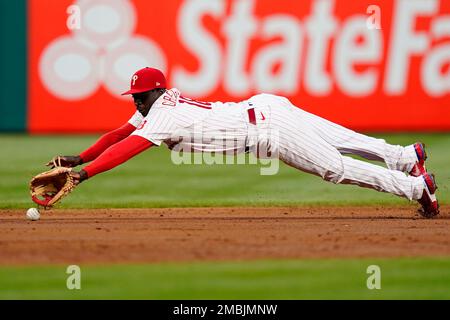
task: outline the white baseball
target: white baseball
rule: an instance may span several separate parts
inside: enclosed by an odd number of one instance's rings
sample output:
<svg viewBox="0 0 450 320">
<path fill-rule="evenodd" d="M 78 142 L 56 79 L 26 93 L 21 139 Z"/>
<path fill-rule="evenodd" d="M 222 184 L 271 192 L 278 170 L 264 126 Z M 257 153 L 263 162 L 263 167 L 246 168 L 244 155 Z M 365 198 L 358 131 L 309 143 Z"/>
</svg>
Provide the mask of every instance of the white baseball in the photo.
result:
<svg viewBox="0 0 450 320">
<path fill-rule="evenodd" d="M 35 221 L 40 219 L 40 214 L 38 210 L 39 209 L 33 208 L 29 208 L 26 213 L 26 216 L 28 220 Z"/>
</svg>

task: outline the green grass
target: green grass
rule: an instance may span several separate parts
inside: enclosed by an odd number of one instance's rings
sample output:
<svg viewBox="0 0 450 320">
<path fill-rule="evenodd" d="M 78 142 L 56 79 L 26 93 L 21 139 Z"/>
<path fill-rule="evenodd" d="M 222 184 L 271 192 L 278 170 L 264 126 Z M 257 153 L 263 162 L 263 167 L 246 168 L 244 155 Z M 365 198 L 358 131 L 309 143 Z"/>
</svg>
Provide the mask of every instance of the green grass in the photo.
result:
<svg viewBox="0 0 450 320">
<path fill-rule="evenodd" d="M 90 266 L 81 266 L 81 290 L 68 290 L 66 286 L 67 277 L 66 270 L 67 266 L 0 267 L 0 299 L 450 299 L 450 258 L 411 259 L 402 259 L 324 260 L 311 260 L 297 261 L 293 260 L 275 261 L 229 262 L 138 265 Z M 369 276 L 366 272 L 368 266 L 376 264 L 381 268 L 381 290 L 368 290 L 366 283 Z"/>
<path fill-rule="evenodd" d="M 407 200 L 401 199 L 394 196 L 352 186 L 336 185 L 325 182 L 319 178 L 299 171 L 282 164 L 278 174 L 271 176 L 261 176 L 259 165 L 176 165 L 171 162 L 170 153 L 164 146 L 147 151 L 115 169 L 97 176 L 79 186 L 70 196 L 65 199 L 60 207 L 64 208 L 135 207 L 213 206 L 314 205 L 377 205 L 381 204 L 398 205 L 407 204 Z M 28 194 L 28 182 L 32 176 L 46 169 L 43 165 L 55 154 L 77 154 L 95 141 L 98 136 L 50 136 L 0 135 L 0 208 L 26 208 L 32 204 Z M 448 167 L 450 156 L 450 134 L 398 134 L 396 135 L 379 135 L 391 143 L 406 145 L 417 140 L 426 141 L 429 155 L 428 167 L 436 174 L 439 185 L 439 196 L 441 204 L 450 203 L 450 171 Z"/>
<path fill-rule="evenodd" d="M 256 261 L 238 262 L 175 263 L 136 265 L 81 266 L 82 271 L 81 290 L 67 290 L 66 285 L 66 266 L 0 266 L 0 299 L 263 299 L 450 299 L 450 258 L 420 258 L 414 259 L 353 259 Z M 405 205 L 407 201 L 394 196 L 352 186 L 333 185 L 313 176 L 282 165 L 278 174 L 273 176 L 261 176 L 258 165 L 172 165 L 168 150 L 162 147 L 145 152 L 123 165 L 82 184 L 61 204 L 63 208 L 208 206 L 321 205 Z M 32 205 L 28 192 L 28 179 L 46 168 L 42 165 L 56 154 L 75 154 L 84 149 L 96 140 L 97 136 L 50 136 L 0 135 L 0 208 L 26 208 Z M 398 134 L 381 136 L 391 143 L 406 145 L 417 140 L 427 142 L 429 156 L 428 166 L 438 177 L 440 203 L 450 203 L 450 171 L 448 167 L 450 156 L 450 134 Z M 382 290 L 368 290 L 366 268 L 372 264 L 380 265 L 382 273 Z"/>
</svg>

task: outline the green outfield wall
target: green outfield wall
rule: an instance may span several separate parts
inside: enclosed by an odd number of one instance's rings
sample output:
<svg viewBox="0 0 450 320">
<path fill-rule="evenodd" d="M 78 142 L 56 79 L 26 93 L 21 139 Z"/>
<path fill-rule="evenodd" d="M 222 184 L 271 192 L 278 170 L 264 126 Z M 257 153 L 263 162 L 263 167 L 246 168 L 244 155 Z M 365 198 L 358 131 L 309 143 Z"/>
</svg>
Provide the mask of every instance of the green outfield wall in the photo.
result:
<svg viewBox="0 0 450 320">
<path fill-rule="evenodd" d="M 26 128 L 27 84 L 27 45 L 26 0 L 5 1 L 0 1 L 0 39 L 1 43 L 0 56 L 0 131 L 24 131 Z"/>
</svg>

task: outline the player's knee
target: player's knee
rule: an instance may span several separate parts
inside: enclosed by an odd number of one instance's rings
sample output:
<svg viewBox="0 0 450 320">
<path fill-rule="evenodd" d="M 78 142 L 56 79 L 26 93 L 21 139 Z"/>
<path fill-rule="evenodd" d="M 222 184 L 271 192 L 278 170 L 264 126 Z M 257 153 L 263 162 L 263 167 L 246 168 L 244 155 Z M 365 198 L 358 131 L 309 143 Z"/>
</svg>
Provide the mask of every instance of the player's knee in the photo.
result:
<svg viewBox="0 0 450 320">
<path fill-rule="evenodd" d="M 344 177 L 344 166 L 342 165 L 337 165 L 339 166 L 334 166 L 325 171 L 322 177 L 323 177 L 324 180 L 337 184 L 341 183 L 343 181 Z"/>
</svg>

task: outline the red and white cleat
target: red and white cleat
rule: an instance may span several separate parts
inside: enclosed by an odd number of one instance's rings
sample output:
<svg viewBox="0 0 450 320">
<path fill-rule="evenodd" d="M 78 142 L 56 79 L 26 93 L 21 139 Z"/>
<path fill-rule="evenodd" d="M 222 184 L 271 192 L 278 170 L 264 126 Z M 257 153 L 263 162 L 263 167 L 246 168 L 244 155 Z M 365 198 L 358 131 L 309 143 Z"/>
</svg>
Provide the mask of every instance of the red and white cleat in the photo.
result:
<svg viewBox="0 0 450 320">
<path fill-rule="evenodd" d="M 417 156 L 418 161 L 415 164 L 409 173 L 409 175 L 417 177 L 422 175 L 426 173 L 425 160 L 427 159 L 427 155 L 425 149 L 425 144 L 421 143 L 422 142 L 418 142 L 414 144 L 414 148 Z"/>
<path fill-rule="evenodd" d="M 422 216 L 427 218 L 431 218 L 439 214 L 439 205 L 435 193 L 437 189 L 437 185 L 436 184 L 434 175 L 426 172 L 422 176 L 425 182 L 425 186 L 422 197 L 418 201 L 422 207 L 419 212 Z"/>
</svg>

